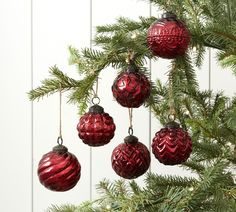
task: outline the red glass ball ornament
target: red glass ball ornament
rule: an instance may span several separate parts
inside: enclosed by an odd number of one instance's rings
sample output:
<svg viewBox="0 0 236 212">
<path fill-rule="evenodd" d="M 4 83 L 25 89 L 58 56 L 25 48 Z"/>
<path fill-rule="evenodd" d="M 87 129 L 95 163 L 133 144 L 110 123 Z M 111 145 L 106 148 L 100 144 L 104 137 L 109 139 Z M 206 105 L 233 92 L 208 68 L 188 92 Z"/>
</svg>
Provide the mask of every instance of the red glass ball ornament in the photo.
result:
<svg viewBox="0 0 236 212">
<path fill-rule="evenodd" d="M 133 179 L 138 177 L 144 174 L 148 169 L 150 165 L 150 155 L 149 151 L 145 145 L 138 141 L 138 138 L 134 136 L 130 135 L 124 139 L 125 142 L 120 144 L 113 150 L 111 159 L 112 165 L 113 170 L 120 176 L 126 179 Z"/>
<path fill-rule="evenodd" d="M 180 164 L 186 161 L 190 155 L 192 151 L 192 142 L 190 137 L 187 132 L 180 128 L 179 124 L 173 121 L 169 123 L 168 123 L 165 128 L 163 128 L 155 134 L 155 137 L 153 138 L 152 147 L 152 151 L 156 158 L 162 163 L 166 165 L 173 165 Z"/>
<path fill-rule="evenodd" d="M 117 76 L 117 77 L 114 81 L 112 88 L 113 95 L 117 102 L 124 107 L 133 108 L 137 108 L 141 106 L 144 102 L 150 95 L 150 83 L 148 79 L 144 74 L 140 73 L 137 69 L 133 67 L 129 67 L 127 71 L 125 71 Z"/>
<path fill-rule="evenodd" d="M 54 191 L 66 191 L 71 189 L 76 185 L 80 178 L 81 172 L 81 168 L 80 164 L 77 159 L 72 153 L 68 152 L 68 150 L 65 146 L 61 145 L 59 145 L 55 147 L 54 146 L 53 150 L 44 155 L 43 156 L 39 163 L 38 168 L 38 175 L 40 183 L 46 187 L 48 189 Z"/>
<path fill-rule="evenodd" d="M 80 138 L 86 144 L 90 146 L 102 146 L 110 142 L 110 141 L 114 136 L 114 134 L 116 127 L 113 121 L 113 119 L 109 114 L 104 112 L 104 109 L 100 106 L 96 104 L 92 106 L 91 106 L 88 113 L 87 113 L 81 117 L 79 122 L 77 126 L 78 134 Z"/>
<path fill-rule="evenodd" d="M 150 49 L 155 56 L 158 56 L 164 58 L 171 59 L 184 55 L 187 49 L 190 42 L 190 34 L 184 23 L 181 21 L 176 19 L 176 15 L 172 13 L 168 12 L 163 14 L 161 19 L 153 23 L 148 30 L 147 35 L 147 43 Z"/>
</svg>

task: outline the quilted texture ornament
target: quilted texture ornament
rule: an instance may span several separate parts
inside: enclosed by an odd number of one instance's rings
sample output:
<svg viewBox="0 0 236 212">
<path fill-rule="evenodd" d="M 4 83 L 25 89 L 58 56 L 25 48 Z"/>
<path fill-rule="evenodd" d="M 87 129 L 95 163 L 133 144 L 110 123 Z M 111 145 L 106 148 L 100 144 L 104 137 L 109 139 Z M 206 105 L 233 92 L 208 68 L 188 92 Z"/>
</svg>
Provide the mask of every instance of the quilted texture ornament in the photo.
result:
<svg viewBox="0 0 236 212">
<path fill-rule="evenodd" d="M 166 165 L 173 165 L 180 164 L 186 161 L 190 155 L 192 150 L 192 142 L 187 132 L 180 128 L 179 124 L 173 121 L 169 123 L 168 123 L 164 129 L 163 127 L 160 131 L 156 133 L 152 143 L 152 151 L 156 158 L 162 163 Z"/>
<path fill-rule="evenodd" d="M 148 170 L 150 163 L 150 154 L 146 146 L 140 142 L 139 142 L 137 137 L 130 135 L 125 138 L 123 143 L 120 144 L 113 150 L 111 159 L 112 163 L 112 167 L 115 172 L 120 176 L 126 179 L 133 179 L 138 177 L 142 175 Z"/>
<path fill-rule="evenodd" d="M 46 187 L 48 189 L 54 191 L 66 191 L 71 189 L 76 185 L 80 178 L 81 172 L 81 168 L 80 164 L 77 159 L 72 153 L 68 152 L 68 150 L 65 146 L 61 145 L 59 145 L 55 147 L 54 146 L 53 150 L 44 155 L 43 156 L 39 163 L 38 168 L 38 175 L 40 183 Z"/>
<path fill-rule="evenodd" d="M 147 43 L 150 49 L 155 56 L 158 56 L 164 58 L 171 59 L 184 55 L 187 49 L 190 42 L 190 34 L 184 23 L 182 21 L 178 20 L 175 14 L 169 12 L 162 14 L 162 18 L 153 23 L 148 30 L 147 35 Z"/>
<path fill-rule="evenodd" d="M 112 86 L 112 92 L 114 97 L 118 103 L 124 107 L 133 108 L 137 108 L 141 106 L 150 95 L 150 83 L 147 77 L 143 74 L 139 72 L 137 67 L 132 65 L 130 65 L 127 70 L 118 75 L 114 82 Z"/>
<path fill-rule="evenodd" d="M 78 134 L 80 138 L 86 144 L 90 146 L 102 146 L 110 142 L 110 141 L 114 136 L 114 134 L 116 127 L 114 123 L 113 119 L 109 114 L 104 112 L 104 109 L 100 106 L 96 104 L 92 106 L 91 106 L 88 113 L 87 113 L 81 117 L 79 122 L 77 126 Z"/>
</svg>

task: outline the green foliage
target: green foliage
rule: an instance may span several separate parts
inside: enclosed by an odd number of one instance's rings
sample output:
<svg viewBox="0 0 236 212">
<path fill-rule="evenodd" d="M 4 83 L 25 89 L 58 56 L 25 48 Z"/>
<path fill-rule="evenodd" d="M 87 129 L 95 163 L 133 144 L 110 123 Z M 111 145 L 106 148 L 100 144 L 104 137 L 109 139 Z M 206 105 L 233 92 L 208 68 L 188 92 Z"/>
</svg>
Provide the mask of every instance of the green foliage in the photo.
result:
<svg viewBox="0 0 236 212">
<path fill-rule="evenodd" d="M 217 50 L 217 58 L 222 67 L 229 67 L 236 75 L 236 1 L 230 0 L 177 0 L 173 1 L 159 0 L 150 0 L 154 5 L 163 10 L 176 12 L 178 18 L 184 21 L 190 30 L 192 37 L 189 50 L 184 56 L 171 60 L 168 75 L 172 84 L 164 84 L 158 78 L 155 82 L 151 82 L 152 88 L 150 97 L 145 104 L 162 124 L 167 123 L 170 110 L 174 108 L 177 120 L 185 130 L 188 130 L 193 142 L 193 152 L 188 161 L 180 166 L 194 173 L 196 177 L 164 176 L 152 173 L 146 174 L 145 186 L 141 188 L 135 181 L 128 181 L 120 180 L 113 182 L 106 180 L 101 181 L 97 187 L 100 198 L 92 202 L 88 201 L 78 206 L 69 205 L 63 206 L 52 206 L 48 211 L 53 212 L 78 212 L 104 212 L 108 211 L 135 212 L 184 212 L 188 211 L 197 212 L 219 211 L 226 212 L 235 211 L 236 205 L 235 167 L 236 161 L 236 97 L 228 98 L 221 92 L 216 93 L 200 90 L 197 80 L 195 68 L 201 67 L 206 49 L 210 47 Z M 149 50 L 146 43 L 146 34 L 148 27 L 157 19 L 153 17 L 141 17 L 136 21 L 121 16 L 115 23 L 96 27 L 97 32 L 94 38 L 94 44 L 100 47 L 100 51 L 87 48 L 79 50 L 69 46 L 69 63 L 76 66 L 80 79 L 76 80 L 66 75 L 55 66 L 49 69 L 51 77 L 43 80 L 41 86 L 29 92 L 29 100 L 36 100 L 60 91 L 69 92 L 68 102 L 78 105 L 79 113 L 84 113 L 88 107 L 88 103 L 95 93 L 93 87 L 102 70 L 109 66 L 115 69 L 119 72 L 127 67 L 127 59 L 130 54 L 135 54 L 135 63 L 146 76 L 151 76 L 146 67 L 149 59 L 157 60 Z"/>
</svg>

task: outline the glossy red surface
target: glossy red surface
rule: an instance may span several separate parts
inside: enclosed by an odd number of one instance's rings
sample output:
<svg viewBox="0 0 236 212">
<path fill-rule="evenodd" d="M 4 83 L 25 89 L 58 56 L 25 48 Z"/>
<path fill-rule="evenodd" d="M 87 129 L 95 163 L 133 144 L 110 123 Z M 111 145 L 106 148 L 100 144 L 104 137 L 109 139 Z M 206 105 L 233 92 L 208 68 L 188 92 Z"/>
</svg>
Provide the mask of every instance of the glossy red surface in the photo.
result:
<svg viewBox="0 0 236 212">
<path fill-rule="evenodd" d="M 47 188 L 53 191 L 66 191 L 71 189 L 76 185 L 80 178 L 81 172 L 81 168 L 80 164 L 77 159 L 72 153 L 68 152 L 64 153 L 60 153 L 53 151 L 51 151 L 43 156 L 39 163 L 38 168 L 38 175 L 40 183 L 46 187 Z"/>
<path fill-rule="evenodd" d="M 120 144 L 113 150 L 111 159 L 112 163 L 112 167 L 117 174 L 122 177 L 126 179 L 133 179 L 138 177 L 144 174 L 148 169 L 150 165 L 150 154 L 147 148 L 144 144 L 143 144 L 139 142 L 135 143 L 124 143 Z"/>
<path fill-rule="evenodd" d="M 185 131 L 181 128 L 162 128 L 159 132 L 158 131 L 153 139 L 152 147 L 152 151 L 156 158 L 162 163 L 166 165 L 171 165 L 180 164 L 186 161 L 190 155 L 192 151 L 192 143 L 191 139 L 186 131 Z"/>
<path fill-rule="evenodd" d="M 164 58 L 172 59 L 173 58 L 184 55 L 187 49 L 190 42 L 190 34 L 183 22 L 176 20 L 170 20 L 163 18 L 159 20 L 152 24 L 148 30 L 147 37 L 147 43 L 150 49 L 154 55 Z"/>
<path fill-rule="evenodd" d="M 144 102 L 150 95 L 150 83 L 146 76 L 141 73 L 137 72 L 133 73 L 123 72 L 116 78 L 113 84 L 112 89 L 113 95 L 118 103 L 122 105 L 123 107 L 136 108 L 141 106 Z"/>
<path fill-rule="evenodd" d="M 113 118 L 107 113 L 92 113 L 88 112 L 80 118 L 80 120 L 77 126 L 78 134 L 80 138 L 86 144 L 90 146 L 101 146 L 106 144 L 110 142 L 110 141 L 114 136 L 114 134 L 116 127 L 113 121 Z"/>
</svg>

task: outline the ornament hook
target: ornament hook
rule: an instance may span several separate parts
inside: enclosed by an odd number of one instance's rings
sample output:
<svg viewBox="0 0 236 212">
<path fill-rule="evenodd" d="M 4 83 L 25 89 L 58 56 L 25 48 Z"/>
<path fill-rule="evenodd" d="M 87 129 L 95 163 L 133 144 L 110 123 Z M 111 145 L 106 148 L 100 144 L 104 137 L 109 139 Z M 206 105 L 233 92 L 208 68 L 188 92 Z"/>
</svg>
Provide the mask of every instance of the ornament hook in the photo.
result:
<svg viewBox="0 0 236 212">
<path fill-rule="evenodd" d="M 100 98 L 98 96 L 94 96 L 91 101 L 92 101 L 93 105 L 96 105 L 100 103 Z"/>
<path fill-rule="evenodd" d="M 172 114 L 169 114 L 168 117 L 169 121 L 175 121 L 176 120 L 176 116 L 173 112 Z"/>
<path fill-rule="evenodd" d="M 57 139 L 57 141 L 58 145 L 62 145 L 63 143 L 63 139 L 60 135 Z"/>
<path fill-rule="evenodd" d="M 133 135 L 133 128 L 131 127 L 128 128 L 128 133 L 129 135 Z"/>
</svg>

